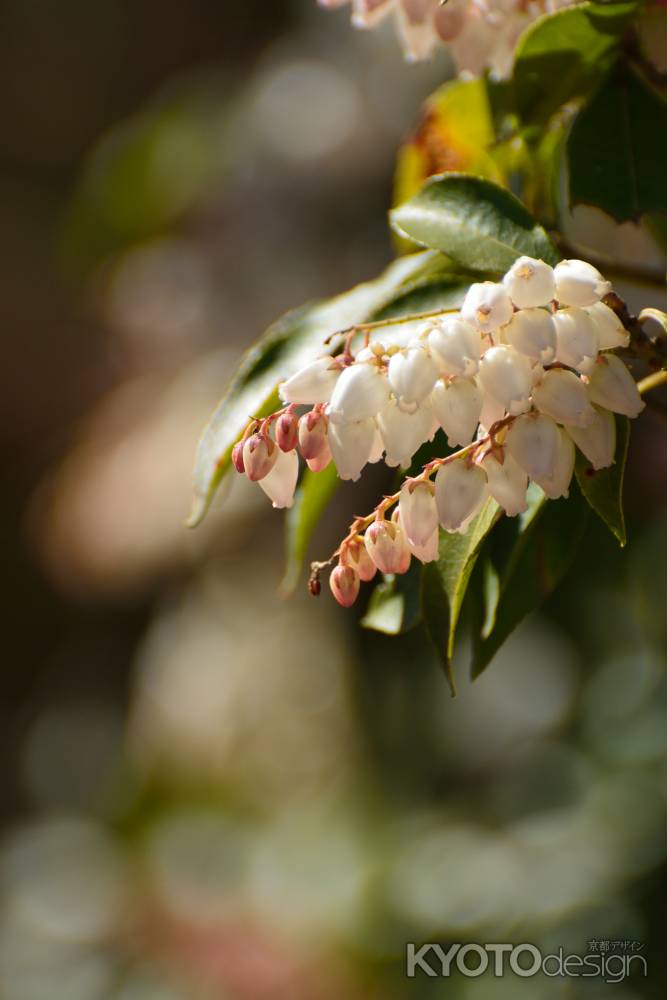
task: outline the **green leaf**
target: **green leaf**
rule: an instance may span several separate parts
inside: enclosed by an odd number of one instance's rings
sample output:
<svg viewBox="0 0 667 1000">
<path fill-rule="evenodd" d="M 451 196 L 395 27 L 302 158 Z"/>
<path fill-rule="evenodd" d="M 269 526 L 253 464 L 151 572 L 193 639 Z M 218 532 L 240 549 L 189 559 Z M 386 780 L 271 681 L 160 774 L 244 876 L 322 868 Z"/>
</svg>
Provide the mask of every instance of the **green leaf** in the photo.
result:
<svg viewBox="0 0 667 1000">
<path fill-rule="evenodd" d="M 483 542 L 501 514 L 499 505 L 490 497 L 464 534 L 448 533 L 441 530 L 438 560 L 424 566 L 422 589 L 422 611 L 427 630 L 439 653 L 453 694 L 455 693 L 455 686 L 451 665 L 457 625 L 469 581 Z"/>
<path fill-rule="evenodd" d="M 396 576 L 386 576 L 375 587 L 371 595 L 366 612 L 360 624 L 365 628 L 390 635 L 401 634 L 416 626 L 421 619 L 420 592 L 421 564 L 414 558 L 407 573 Z"/>
<path fill-rule="evenodd" d="M 513 546 L 500 568 L 492 564 L 485 567 L 487 605 L 485 619 L 480 632 L 475 635 L 471 671 L 473 679 L 482 673 L 500 647 L 523 619 L 549 596 L 567 572 L 579 549 L 587 518 L 587 506 L 574 485 L 568 500 L 548 501 L 543 495 L 535 497 L 527 514 L 512 525 L 516 533 Z"/>
<path fill-rule="evenodd" d="M 306 363 L 328 350 L 323 343 L 330 334 L 353 323 L 366 320 L 402 292 L 405 285 L 418 279 L 422 273 L 432 274 L 434 261 L 439 255 L 429 252 L 404 258 L 391 264 L 378 279 L 363 284 L 340 296 L 324 302 L 305 306 L 290 312 L 271 327 L 260 341 L 246 353 L 227 391 L 203 432 L 197 450 L 193 480 L 194 497 L 188 524 L 191 528 L 200 523 L 222 478 L 230 465 L 231 451 L 251 416 L 263 416 L 275 410 L 278 404 L 277 386 Z"/>
<path fill-rule="evenodd" d="M 575 465 L 576 477 L 582 492 L 591 507 L 610 529 L 622 547 L 626 545 L 626 532 L 623 505 L 623 486 L 629 439 L 630 427 L 628 418 L 616 415 L 616 429 L 617 439 L 615 460 L 613 465 L 605 469 L 594 470 L 586 458 L 578 450 Z"/>
<path fill-rule="evenodd" d="M 330 500 L 340 483 L 334 463 L 330 462 L 325 469 L 316 474 L 306 467 L 295 492 L 294 505 L 288 510 L 285 524 L 286 560 L 285 570 L 280 589 L 284 596 L 291 594 L 297 585 L 309 544 L 314 530 Z"/>
<path fill-rule="evenodd" d="M 553 113 L 564 103 L 587 94 L 607 73 L 617 57 L 620 41 L 637 8 L 636 2 L 619 3 L 582 3 L 537 19 L 522 36 L 517 46 L 512 80 L 515 96 L 516 109 L 524 123 L 546 123 Z M 590 155 L 597 155 L 597 147 L 591 147 Z"/>
<path fill-rule="evenodd" d="M 396 231 L 422 245 L 442 251 L 458 264 L 473 271 L 498 274 L 507 270 L 518 257 L 524 254 L 543 259 L 553 265 L 560 257 L 546 232 L 511 193 L 487 180 L 462 174 L 448 174 L 428 180 L 417 194 L 391 212 L 391 222 Z"/>
<path fill-rule="evenodd" d="M 647 212 L 667 213 L 667 186 L 665 182 L 665 169 L 667 162 L 667 103 L 642 79 L 631 69 L 619 67 L 618 72 L 613 73 L 577 116 L 571 130 L 567 145 L 570 201 L 572 205 L 583 203 L 597 206 L 619 222 L 638 221 Z"/>
</svg>

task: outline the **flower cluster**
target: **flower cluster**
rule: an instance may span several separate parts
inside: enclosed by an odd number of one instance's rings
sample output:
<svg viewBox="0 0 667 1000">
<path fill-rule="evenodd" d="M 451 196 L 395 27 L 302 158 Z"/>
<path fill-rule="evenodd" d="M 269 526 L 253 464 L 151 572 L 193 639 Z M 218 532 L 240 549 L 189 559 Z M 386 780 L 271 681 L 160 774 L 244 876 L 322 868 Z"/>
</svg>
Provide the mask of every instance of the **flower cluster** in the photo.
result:
<svg viewBox="0 0 667 1000">
<path fill-rule="evenodd" d="M 335 598 L 346 607 L 356 599 L 360 583 L 380 572 L 405 573 L 413 556 L 426 563 L 437 558 L 439 525 L 449 532 L 464 532 L 489 495 L 512 517 L 527 510 L 526 491 L 531 479 L 552 499 L 568 495 L 577 446 L 596 470 L 610 465 L 615 458 L 615 413 L 635 418 L 644 406 L 631 373 L 613 350 L 628 345 L 628 335 L 616 313 L 603 300 L 612 287 L 591 264 L 577 260 L 563 260 L 553 268 L 542 261 L 521 256 L 500 281 L 471 284 L 460 310 L 430 314 L 404 346 L 387 346 L 369 336 L 380 323 L 352 328 L 341 354 L 318 357 L 280 385 L 283 408 L 262 421 L 253 421 L 233 450 L 234 466 L 262 487 L 277 508 L 291 505 L 298 474 L 298 451 L 312 471 L 320 471 L 333 461 L 341 478 L 357 480 L 365 464 L 383 459 L 387 465 L 408 467 L 418 449 L 442 428 L 455 452 L 429 462 L 417 476 L 406 479 L 398 493 L 384 499 L 369 517 L 357 519 L 336 553 L 338 564 L 329 578 Z M 367 343 L 353 356 L 351 349 L 352 336 L 365 328 Z"/>
<path fill-rule="evenodd" d="M 522 32 L 536 17 L 566 5 L 573 0 L 445 0 L 352 0 L 352 23 L 359 28 L 373 28 L 393 11 L 402 46 L 408 60 L 419 60 L 428 58 L 439 43 L 446 43 L 451 51 L 458 68 L 478 75 L 487 67 L 503 77 L 509 72 L 515 43 Z M 324 8 L 334 8 L 348 4 L 351 0 L 317 0 Z"/>
</svg>

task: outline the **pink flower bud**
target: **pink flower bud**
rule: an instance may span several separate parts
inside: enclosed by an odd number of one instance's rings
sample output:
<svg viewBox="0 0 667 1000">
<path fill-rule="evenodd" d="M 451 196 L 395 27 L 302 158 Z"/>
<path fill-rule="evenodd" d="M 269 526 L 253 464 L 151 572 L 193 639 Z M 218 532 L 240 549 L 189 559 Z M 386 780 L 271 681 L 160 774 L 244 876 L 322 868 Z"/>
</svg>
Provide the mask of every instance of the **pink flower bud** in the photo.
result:
<svg viewBox="0 0 667 1000">
<path fill-rule="evenodd" d="M 371 559 L 365 546 L 363 537 L 358 535 L 348 542 L 343 549 L 340 556 L 341 565 L 348 566 L 354 570 L 362 581 L 367 582 L 371 580 L 377 572 L 377 568 Z"/>
<path fill-rule="evenodd" d="M 233 448 L 231 457 L 232 463 L 238 473 L 243 474 L 245 473 L 245 468 L 243 460 L 243 455 L 244 441 L 239 441 Z"/>
<path fill-rule="evenodd" d="M 242 456 L 246 474 L 251 481 L 257 482 L 264 478 L 271 470 L 276 461 L 279 451 L 276 445 L 267 434 L 255 433 L 248 438 L 244 444 Z"/>
<path fill-rule="evenodd" d="M 405 536 L 399 524 L 395 520 L 387 521 L 383 519 L 373 522 L 367 529 L 364 537 L 367 550 L 372 560 L 380 571 L 387 574 L 403 573 L 407 571 L 410 561 L 410 553 Z"/>
<path fill-rule="evenodd" d="M 328 451 L 328 443 L 327 436 L 328 422 L 322 411 L 312 410 L 301 417 L 298 422 L 298 436 L 301 453 L 305 460 L 313 460 L 318 458 L 324 451 Z"/>
<path fill-rule="evenodd" d="M 294 450 L 298 443 L 298 419 L 293 412 L 286 412 L 279 417 L 276 423 L 275 435 L 277 444 L 282 452 L 288 452 Z"/>
<path fill-rule="evenodd" d="M 358 595 L 360 587 L 360 579 L 358 574 L 349 566 L 344 566 L 339 564 L 333 570 L 330 575 L 329 580 L 330 588 L 334 597 L 339 604 L 344 607 L 350 607 L 355 601 Z"/>
</svg>

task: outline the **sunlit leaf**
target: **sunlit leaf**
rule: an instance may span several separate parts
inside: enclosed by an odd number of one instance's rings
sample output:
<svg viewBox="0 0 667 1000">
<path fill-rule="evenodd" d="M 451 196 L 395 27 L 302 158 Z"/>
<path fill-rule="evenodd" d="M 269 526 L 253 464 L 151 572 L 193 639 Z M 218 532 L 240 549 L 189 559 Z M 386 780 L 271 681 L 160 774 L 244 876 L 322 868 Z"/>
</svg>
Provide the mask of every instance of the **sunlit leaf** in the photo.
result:
<svg viewBox="0 0 667 1000">
<path fill-rule="evenodd" d="M 637 8 L 636 2 L 617 3 L 586 3 L 578 4 L 545 16 L 534 22 L 521 37 L 516 49 L 513 76 L 516 109 L 524 123 L 536 122 L 544 124 L 558 108 L 566 102 L 586 94 L 605 76 L 617 57 L 621 39 Z"/>
<path fill-rule="evenodd" d="M 428 180 L 415 196 L 392 211 L 391 218 L 394 229 L 422 245 L 440 250 L 463 267 L 476 271 L 503 273 L 519 256 L 526 254 L 554 264 L 560 257 L 546 232 L 511 193 L 484 179 L 461 174 L 449 174 Z"/>
<path fill-rule="evenodd" d="M 616 431 L 617 439 L 615 460 L 612 466 L 599 470 L 593 469 L 587 459 L 578 450 L 575 468 L 578 482 L 584 496 L 592 508 L 608 527 L 623 547 L 626 543 L 626 532 L 623 505 L 623 486 L 630 431 L 629 421 L 626 417 L 616 416 Z"/>
<path fill-rule="evenodd" d="M 664 181 L 667 159 L 667 102 L 631 69 L 625 68 L 612 74 L 576 117 L 567 143 L 570 199 L 572 205 L 583 203 L 597 206 L 620 222 L 638 221 L 648 211 L 667 213 L 667 186 Z"/>
</svg>

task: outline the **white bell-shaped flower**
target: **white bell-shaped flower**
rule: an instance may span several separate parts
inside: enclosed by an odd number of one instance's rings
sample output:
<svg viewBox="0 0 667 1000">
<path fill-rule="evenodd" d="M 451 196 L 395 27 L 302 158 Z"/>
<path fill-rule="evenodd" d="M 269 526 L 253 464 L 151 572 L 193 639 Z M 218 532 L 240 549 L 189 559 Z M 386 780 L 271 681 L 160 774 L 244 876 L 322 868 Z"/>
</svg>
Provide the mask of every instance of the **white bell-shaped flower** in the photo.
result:
<svg viewBox="0 0 667 1000">
<path fill-rule="evenodd" d="M 435 481 L 436 499 L 439 520 L 445 531 L 463 533 L 479 510 L 488 495 L 486 476 L 480 467 L 470 463 L 464 458 L 460 458 L 441 466 L 436 475 Z"/>
<path fill-rule="evenodd" d="M 243 464 L 247 477 L 254 482 L 258 482 L 268 475 L 275 463 L 279 453 L 283 454 L 273 440 L 267 434 L 255 433 L 248 437 L 243 446 L 242 455 Z"/>
<path fill-rule="evenodd" d="M 330 423 L 328 437 L 329 445 L 340 479 L 356 481 L 360 476 L 362 469 L 368 461 L 375 441 L 376 423 L 371 417 L 365 420 L 342 423 Z"/>
<path fill-rule="evenodd" d="M 533 401 L 538 410 L 560 423 L 584 428 L 590 423 L 594 415 L 586 386 L 576 374 L 566 369 L 551 369 L 545 373 L 540 383 L 533 388 Z"/>
<path fill-rule="evenodd" d="M 479 422 L 483 399 L 482 394 L 475 380 L 461 377 L 455 377 L 449 381 L 440 380 L 436 383 L 431 396 L 431 405 L 435 419 L 446 433 L 450 446 L 466 445 L 473 440 Z"/>
<path fill-rule="evenodd" d="M 575 458 L 575 448 L 571 439 L 563 428 L 557 428 L 557 447 L 552 465 L 547 474 L 533 477 L 542 490 L 549 499 L 556 499 L 569 496 L 569 488 L 574 470 Z"/>
<path fill-rule="evenodd" d="M 384 454 L 384 442 L 382 436 L 378 427 L 376 426 L 372 448 L 368 460 L 369 464 L 374 464 L 381 460 Z"/>
<path fill-rule="evenodd" d="M 532 386 L 532 371 L 530 360 L 510 346 L 500 345 L 489 349 L 481 359 L 478 378 L 483 391 L 491 397 L 509 413 L 514 415 L 525 411 L 529 406 L 529 398 Z"/>
<path fill-rule="evenodd" d="M 409 547 L 413 556 L 423 563 L 436 561 L 439 555 L 439 528 L 436 527 L 426 541 L 420 546 L 412 544 Z"/>
<path fill-rule="evenodd" d="M 302 368 L 279 386 L 279 394 L 283 403 L 291 403 L 307 405 L 312 405 L 328 402 L 340 375 L 341 369 L 337 362 L 328 355 L 311 362 Z"/>
<path fill-rule="evenodd" d="M 614 412 L 631 417 L 635 417 L 643 410 L 645 405 L 630 372 L 621 359 L 612 354 L 606 354 L 598 358 L 590 374 L 589 381 L 589 395 L 593 402 Z"/>
<path fill-rule="evenodd" d="M 556 298 L 560 305 L 584 307 L 593 305 L 611 291 L 611 285 L 594 266 L 584 261 L 574 259 L 561 261 L 554 269 L 556 284 Z"/>
<path fill-rule="evenodd" d="M 441 373 L 450 375 L 469 376 L 474 375 L 477 371 L 482 350 L 482 343 L 479 329 L 457 316 L 446 318 L 431 326 L 428 336 L 428 344 L 429 350 Z"/>
<path fill-rule="evenodd" d="M 387 374 L 389 383 L 396 396 L 407 403 L 419 403 L 429 395 L 438 377 L 438 369 L 424 346 L 420 345 L 409 345 L 408 347 L 392 355 L 389 361 Z"/>
<path fill-rule="evenodd" d="M 461 310 L 461 317 L 475 326 L 484 333 L 490 333 L 509 322 L 513 314 L 513 306 L 509 295 L 503 284 L 488 282 L 473 283 L 466 294 Z"/>
<path fill-rule="evenodd" d="M 391 574 L 398 574 L 406 572 L 409 567 L 411 554 L 405 535 L 399 523 L 393 520 L 389 521 L 382 519 L 372 522 L 367 529 L 364 536 L 366 547 L 370 558 L 382 573 Z"/>
<path fill-rule="evenodd" d="M 556 357 L 561 363 L 585 372 L 589 371 L 598 353 L 599 345 L 597 330 L 591 317 L 586 310 L 576 307 L 567 307 L 556 311 L 553 318 L 556 329 L 557 346 Z"/>
<path fill-rule="evenodd" d="M 424 402 L 412 413 L 403 411 L 395 400 L 391 400 L 378 415 L 377 422 L 385 449 L 385 461 L 387 465 L 408 467 L 417 449 L 433 436 L 433 414 L 431 408 Z"/>
<path fill-rule="evenodd" d="M 514 305 L 520 309 L 544 306 L 550 303 L 555 297 L 555 279 L 553 268 L 542 260 L 523 256 L 518 258 L 503 278 L 503 283 Z"/>
<path fill-rule="evenodd" d="M 607 409 L 593 407 L 594 417 L 586 427 L 578 427 L 570 426 L 566 429 L 576 445 L 596 470 L 608 467 L 614 462 L 616 446 L 616 422 L 613 414 Z"/>
<path fill-rule="evenodd" d="M 369 556 L 363 537 L 361 535 L 357 535 L 348 542 L 341 551 L 340 560 L 341 564 L 352 568 L 363 582 L 369 582 L 376 574 L 377 568 Z"/>
<path fill-rule="evenodd" d="M 505 442 L 506 449 L 524 471 L 533 479 L 543 476 L 549 476 L 556 460 L 559 443 L 559 432 L 556 424 L 549 416 L 533 412 L 517 418 L 509 429 Z"/>
<path fill-rule="evenodd" d="M 328 412 L 331 422 L 345 422 L 365 420 L 376 415 L 390 396 L 389 384 L 385 374 L 381 372 L 376 364 L 365 362 L 351 365 L 343 370 L 332 393 Z"/>
<path fill-rule="evenodd" d="M 603 302 L 599 302 L 586 309 L 594 324 L 598 335 L 599 350 L 609 350 L 621 347 L 627 347 L 630 340 L 629 334 L 614 311 Z"/>
<path fill-rule="evenodd" d="M 358 595 L 360 587 L 360 578 L 356 572 L 350 566 L 346 566 L 339 564 L 332 571 L 329 578 L 329 583 L 332 594 L 338 603 L 345 608 L 351 607 L 354 603 Z"/>
<path fill-rule="evenodd" d="M 556 328 L 551 313 L 544 309 L 538 308 L 526 308 L 515 313 L 511 321 L 503 330 L 503 341 L 533 361 L 543 364 L 548 364 L 553 361 L 556 353 Z"/>
<path fill-rule="evenodd" d="M 423 549 L 427 544 L 438 527 L 438 515 L 435 497 L 435 488 L 431 482 L 421 482 L 405 481 L 401 489 L 398 508 L 401 525 L 411 548 L 415 553 L 415 547 Z"/>
<path fill-rule="evenodd" d="M 527 475 L 510 454 L 505 450 L 501 462 L 494 452 L 490 452 L 485 455 L 481 464 L 487 478 L 487 487 L 489 492 L 504 510 L 508 516 L 514 516 L 527 510 L 526 492 L 528 484 L 528 479 Z"/>
<path fill-rule="evenodd" d="M 271 500 L 274 508 L 289 508 L 293 504 L 299 469 L 299 463 L 296 451 L 284 452 L 276 447 L 277 457 L 270 472 L 259 481 L 259 485 Z"/>
<path fill-rule="evenodd" d="M 489 395 L 483 396 L 483 402 L 479 420 L 478 437 L 482 436 L 490 430 L 493 425 L 505 416 L 505 408 Z"/>
</svg>

